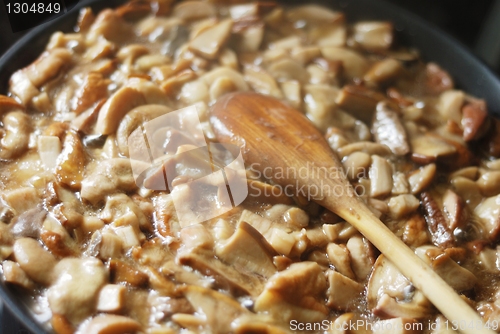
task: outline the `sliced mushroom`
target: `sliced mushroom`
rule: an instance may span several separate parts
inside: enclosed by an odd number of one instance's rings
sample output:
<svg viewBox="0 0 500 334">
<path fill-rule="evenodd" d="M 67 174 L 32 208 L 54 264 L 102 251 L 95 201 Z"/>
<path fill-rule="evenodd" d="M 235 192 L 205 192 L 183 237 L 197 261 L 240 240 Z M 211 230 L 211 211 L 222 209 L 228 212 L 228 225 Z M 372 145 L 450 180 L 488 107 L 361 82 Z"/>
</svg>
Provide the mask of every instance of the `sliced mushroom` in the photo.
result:
<svg viewBox="0 0 500 334">
<path fill-rule="evenodd" d="M 346 174 L 350 180 L 355 180 L 362 177 L 366 177 L 368 169 L 371 163 L 371 157 L 369 154 L 362 152 L 354 152 L 346 157 L 342 162 L 344 170 Z"/>
<path fill-rule="evenodd" d="M 41 160 L 44 166 L 47 171 L 53 172 L 57 165 L 57 159 L 62 150 L 61 145 L 60 139 L 56 136 L 38 136 L 38 151 Z"/>
<path fill-rule="evenodd" d="M 305 4 L 307 5 L 297 6 L 288 10 L 286 13 L 286 18 L 289 20 L 294 22 L 299 21 L 305 21 L 310 24 L 331 24 L 343 19 L 343 14 L 332 10 L 323 6 L 318 5 L 314 4 Z"/>
<path fill-rule="evenodd" d="M 104 37 L 106 40 L 117 43 L 122 42 L 128 38 L 128 36 L 133 34 L 132 30 L 130 26 L 116 11 L 109 9 L 105 9 L 99 13 L 95 20 L 91 26 L 89 31 L 87 34 L 87 40 L 91 42 L 95 42 L 100 36 Z"/>
<path fill-rule="evenodd" d="M 500 192 L 500 171 L 489 171 L 485 172 L 481 169 L 480 177 L 476 180 L 476 184 L 477 184 L 480 190 L 483 195 L 488 197 L 496 195 Z"/>
<path fill-rule="evenodd" d="M 15 211 L 16 214 L 19 215 L 37 207 L 41 201 L 35 188 L 31 187 L 22 187 L 17 189 L 6 191 L 1 195 L 6 204 Z"/>
<path fill-rule="evenodd" d="M 269 243 L 276 252 L 285 256 L 289 256 L 296 242 L 296 240 L 292 234 L 290 234 L 279 228 L 271 228 L 267 239 Z"/>
<path fill-rule="evenodd" d="M 394 38 L 393 25 L 389 22 L 377 22 L 373 21 L 369 22 L 367 21 L 365 22 L 359 22 L 354 25 L 353 30 L 353 37 L 356 42 L 364 48 L 370 50 L 385 50 L 389 49 L 392 44 Z"/>
<path fill-rule="evenodd" d="M 29 136 L 32 129 L 30 118 L 27 114 L 21 111 L 13 111 L 6 114 L 3 119 L 3 126 L 5 130 L 5 134 L 0 141 L 0 159 L 10 159 L 15 158 L 23 154 L 28 149 L 29 143 Z"/>
<path fill-rule="evenodd" d="M 346 45 L 347 37 L 347 29 L 343 17 L 340 20 L 332 24 L 326 25 L 318 25 L 312 28 L 309 32 L 309 38 L 316 42 L 319 47 L 343 47 Z"/>
<path fill-rule="evenodd" d="M 35 207 L 26 211 L 18 216 L 14 218 L 10 226 L 12 234 L 16 237 L 27 237 L 38 238 L 47 212 L 40 207 L 42 206 L 35 206 Z"/>
<path fill-rule="evenodd" d="M 336 98 L 337 105 L 343 109 L 349 112 L 358 119 L 363 120 L 366 124 L 370 124 L 374 112 L 378 103 L 386 98 L 382 94 L 368 89 L 364 87 L 351 85 L 345 85 Z"/>
<path fill-rule="evenodd" d="M 451 90 L 443 92 L 440 96 L 437 108 L 439 112 L 444 119 L 448 119 L 453 120 L 457 124 L 461 124 L 462 117 L 462 113 L 461 111 L 465 96 L 464 92 L 459 90 Z"/>
<path fill-rule="evenodd" d="M 53 282 L 53 277 L 52 272 L 57 262 L 53 255 L 42 247 L 42 245 L 36 240 L 29 238 L 22 238 L 15 241 L 13 248 L 13 252 L 17 262 L 30 278 L 36 282 L 47 286 Z"/>
<path fill-rule="evenodd" d="M 216 59 L 219 53 L 224 47 L 231 34 L 231 29 L 233 25 L 233 20 L 229 19 L 226 19 L 207 29 L 202 32 L 192 40 L 189 44 L 189 49 L 193 52 L 199 55 L 208 59 Z"/>
<path fill-rule="evenodd" d="M 133 213 L 137 226 L 146 231 L 151 231 L 152 227 L 150 222 L 148 218 L 138 205 L 128 196 L 124 194 L 117 194 L 107 197 L 104 209 L 100 212 L 99 217 L 103 220 L 108 223 L 114 222 L 115 227 L 120 225 L 117 220 L 128 214 Z"/>
<path fill-rule="evenodd" d="M 226 241 L 222 244 L 218 245 L 215 250 L 215 254 L 220 258 L 226 262 L 246 268 L 248 271 L 257 273 L 268 278 L 272 276 L 277 271 L 272 261 L 272 256 L 275 255 L 274 250 L 259 232 L 248 223 L 241 221 L 238 226 L 234 234 Z"/>
<path fill-rule="evenodd" d="M 26 272 L 22 269 L 18 263 L 11 261 L 7 260 L 2 262 L 2 270 L 4 282 L 18 285 L 26 289 L 31 289 L 35 288 L 34 282 L 27 276 Z"/>
<path fill-rule="evenodd" d="M 474 213 L 478 218 L 483 227 L 483 233 L 486 238 L 494 243 L 498 238 L 500 230 L 500 195 L 491 197 L 487 198 L 474 209 Z"/>
<path fill-rule="evenodd" d="M 200 19 L 208 17 L 215 16 L 216 12 L 216 9 L 214 5 L 208 2 L 202 1 L 184 1 L 184 2 L 176 4 L 172 10 L 172 15 L 186 21 Z"/>
<path fill-rule="evenodd" d="M 392 217 L 398 219 L 416 210 L 420 206 L 420 202 L 414 195 L 408 194 L 404 194 L 391 198 L 388 204 L 390 212 Z"/>
<path fill-rule="evenodd" d="M 453 231 L 457 228 L 463 229 L 467 223 L 468 219 L 468 213 L 465 206 L 465 201 L 457 194 L 453 191 L 448 188 L 443 196 L 443 205 L 445 213 L 448 219 L 448 225 L 451 231 Z"/>
<path fill-rule="evenodd" d="M 427 243 L 429 243 L 428 228 L 425 219 L 421 214 L 417 212 L 409 217 L 404 226 L 403 231 L 402 240 L 408 245 L 412 247 L 417 247 Z"/>
<path fill-rule="evenodd" d="M 372 162 L 370 166 L 369 173 L 369 177 L 371 182 L 370 187 L 370 197 L 377 197 L 389 194 L 392 190 L 393 181 L 392 176 L 392 167 L 387 160 L 377 155 L 372 155 L 371 160 Z"/>
<path fill-rule="evenodd" d="M 454 237 L 444 217 L 442 212 L 433 197 L 429 192 L 422 192 L 420 196 L 422 202 L 422 206 L 425 213 L 425 217 L 429 230 L 431 234 L 433 243 L 439 247 L 446 248 L 453 247 L 455 243 Z"/>
<path fill-rule="evenodd" d="M 415 253 L 428 264 L 431 265 L 432 269 L 448 283 L 453 288 L 459 292 L 466 291 L 474 288 L 477 282 L 477 279 L 473 273 L 457 264 L 449 255 L 439 248 L 432 246 L 421 246 L 415 250 Z"/>
<path fill-rule="evenodd" d="M 363 281 L 367 278 L 371 271 L 375 261 L 373 251 L 373 247 L 366 239 L 359 236 L 352 236 L 348 241 L 346 245 L 348 251 L 350 256 L 351 262 L 351 266 L 358 280 L 359 281 Z"/>
<path fill-rule="evenodd" d="M 428 187 L 434 178 L 436 171 L 436 164 L 431 163 L 414 171 L 408 175 L 408 181 L 410 188 L 412 194 L 417 194 Z"/>
<path fill-rule="evenodd" d="M 355 152 L 362 152 L 366 153 L 370 155 L 385 156 L 389 156 L 391 153 L 390 148 L 385 145 L 366 141 L 360 141 L 362 142 L 357 142 L 350 144 L 345 145 L 337 149 L 337 153 L 341 159 L 354 153 Z"/>
<path fill-rule="evenodd" d="M 329 243 L 326 249 L 329 261 L 335 268 L 339 272 L 343 275 L 352 279 L 356 279 L 354 273 L 351 267 L 350 253 L 346 246 L 341 244 Z"/>
<path fill-rule="evenodd" d="M 400 61 L 392 58 L 388 58 L 374 64 L 368 71 L 364 76 L 365 82 L 370 86 L 376 86 L 390 82 L 397 78 L 402 72 L 403 68 Z"/>
<path fill-rule="evenodd" d="M 201 79 L 205 81 L 208 86 L 212 86 L 217 79 L 222 77 L 226 77 L 230 79 L 233 83 L 238 91 L 249 91 L 249 86 L 245 81 L 243 76 L 238 72 L 233 69 L 229 68 L 222 67 L 218 67 L 202 76 Z"/>
<path fill-rule="evenodd" d="M 349 80 L 351 80 L 354 78 L 362 78 L 369 68 L 369 64 L 365 57 L 358 53 L 354 51 L 345 48 L 328 46 L 321 49 L 324 58 L 331 61 L 341 61 L 343 65 L 344 73 Z"/>
<path fill-rule="evenodd" d="M 137 90 L 127 86 L 121 88 L 110 97 L 102 107 L 99 113 L 96 125 L 96 132 L 105 135 L 114 133 L 118 127 L 120 122 L 126 113 L 138 106 L 142 105 L 146 103 L 144 95 Z"/>
<path fill-rule="evenodd" d="M 277 98 L 283 98 L 283 95 L 275 79 L 271 75 L 264 71 L 258 68 L 246 67 L 244 70 L 244 77 L 254 91 L 265 95 L 269 95 L 273 96 Z"/>
<path fill-rule="evenodd" d="M 39 88 L 40 87 L 58 74 L 61 69 L 71 63 L 72 52 L 64 48 L 57 48 L 44 52 L 34 63 L 22 70 L 26 75 L 34 86 Z"/>
<path fill-rule="evenodd" d="M 499 262 L 500 254 L 500 250 L 498 246 L 495 248 L 484 247 L 479 253 L 477 257 L 478 261 L 487 272 L 490 273 L 496 274 L 500 272 L 500 260 Z"/>
<path fill-rule="evenodd" d="M 256 52 L 259 50 L 263 40 L 265 32 L 265 26 L 263 22 L 252 17 L 253 18 L 245 18 L 235 22 L 235 24 L 233 27 L 234 34 L 231 43 L 236 51 L 240 53 L 249 53 Z"/>
<path fill-rule="evenodd" d="M 313 262 L 306 262 L 294 263 L 288 268 L 272 276 L 267 283 L 265 289 L 256 300 L 254 306 L 254 310 L 258 312 L 268 312 L 276 319 L 281 319 L 285 322 L 289 322 L 293 319 L 299 322 L 318 322 L 323 320 L 328 313 L 323 301 L 322 296 L 327 288 L 326 279 L 320 266 Z"/>
<path fill-rule="evenodd" d="M 196 249 L 189 252 L 179 254 L 177 258 L 178 263 L 182 265 L 188 266 L 204 274 L 213 278 L 215 287 L 223 289 L 227 289 L 237 295 L 247 294 L 255 297 L 261 293 L 264 288 L 262 280 L 256 275 L 252 273 L 246 273 L 242 270 L 238 270 L 231 266 L 227 265 L 214 257 L 211 251 L 204 251 L 200 249 Z"/>
<path fill-rule="evenodd" d="M 116 135 L 117 144 L 121 154 L 127 157 L 129 156 L 129 145 L 136 142 L 134 141 L 129 142 L 129 136 L 140 126 L 144 123 L 171 111 L 171 109 L 165 106 L 159 105 L 145 105 L 133 109 L 127 113 L 119 123 Z"/>
<path fill-rule="evenodd" d="M 378 103 L 373 117 L 372 128 L 372 132 L 376 142 L 388 146 L 395 155 L 402 156 L 410 152 L 410 149 L 405 128 L 402 124 L 397 113 L 389 108 L 387 104 L 383 102 Z"/>
<path fill-rule="evenodd" d="M 58 263 L 54 268 L 55 284 L 51 286 L 47 292 L 48 302 L 52 312 L 66 316 L 70 321 L 78 323 L 95 312 L 95 303 L 97 300 L 97 293 L 107 280 L 107 273 L 106 269 L 100 260 L 92 259 L 65 258 Z"/>
<path fill-rule="evenodd" d="M 335 99 L 338 93 L 337 89 L 328 85 L 320 84 L 314 85 L 306 85 L 304 88 L 305 97 L 304 95 L 305 109 L 308 117 L 319 129 L 325 130 L 333 121 L 334 113 L 336 108 Z"/>
<path fill-rule="evenodd" d="M 81 184 L 81 197 L 86 200 L 94 204 L 104 199 L 104 196 L 118 192 L 125 192 L 134 190 L 136 186 L 129 159 L 116 158 L 114 159 L 105 160 L 99 164 L 91 174 L 84 178 Z"/>
<path fill-rule="evenodd" d="M 228 333 L 232 332 L 232 322 L 237 318 L 250 312 L 244 308 L 235 300 L 219 292 L 198 286 L 189 285 L 183 287 L 181 291 L 194 308 L 201 313 L 211 330 L 212 331 L 218 333 Z M 219 316 L 224 313 L 224 317 Z"/>
<path fill-rule="evenodd" d="M 290 50 L 290 54 L 293 59 L 297 61 L 304 66 L 305 65 L 312 61 L 312 60 L 321 56 L 321 51 L 319 47 L 313 46 L 298 46 Z"/>
<path fill-rule="evenodd" d="M 328 279 L 329 285 L 327 292 L 328 299 L 327 304 L 328 307 L 338 310 L 347 311 L 352 311 L 356 309 L 355 305 L 357 301 L 361 296 L 364 290 L 364 286 L 349 278 L 333 270 L 328 270 L 326 275 Z"/>
<path fill-rule="evenodd" d="M 91 319 L 84 327 L 84 332 L 90 334 L 132 333 L 138 331 L 142 328 L 141 324 L 135 320 L 125 316 L 117 315 L 105 314 L 107 315 L 99 315 Z"/>
<path fill-rule="evenodd" d="M 284 59 L 279 59 L 270 64 L 267 68 L 269 72 L 276 80 L 280 82 L 290 80 L 296 80 L 304 84 L 309 81 L 309 75 L 305 68 L 298 62 L 290 58 L 282 58 Z"/>
<path fill-rule="evenodd" d="M 83 179 L 83 174 L 86 160 L 86 156 L 83 145 L 80 139 L 76 133 L 71 131 L 67 133 L 63 146 L 63 150 L 59 156 L 55 170 L 55 175 L 58 182 L 66 185 L 74 189 L 80 189 L 81 183 Z"/>
<path fill-rule="evenodd" d="M 397 268 L 382 255 L 380 255 L 375 264 L 374 269 L 370 277 L 367 290 L 367 298 L 368 306 L 374 314 L 380 317 L 402 317 L 416 319 L 424 318 L 434 313 L 431 303 L 427 300 L 419 290 L 415 290 L 407 278 L 402 275 Z"/>
</svg>

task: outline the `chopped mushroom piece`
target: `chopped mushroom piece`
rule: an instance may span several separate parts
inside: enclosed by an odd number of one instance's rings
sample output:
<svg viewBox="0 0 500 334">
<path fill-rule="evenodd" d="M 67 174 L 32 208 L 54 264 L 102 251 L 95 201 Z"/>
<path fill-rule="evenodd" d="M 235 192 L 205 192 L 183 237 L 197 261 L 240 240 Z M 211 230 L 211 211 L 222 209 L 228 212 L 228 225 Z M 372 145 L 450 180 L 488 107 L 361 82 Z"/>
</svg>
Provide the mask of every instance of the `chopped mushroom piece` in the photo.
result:
<svg viewBox="0 0 500 334">
<path fill-rule="evenodd" d="M 282 319 L 287 323 L 293 319 L 299 322 L 312 322 L 324 320 L 328 312 L 321 298 L 326 289 L 326 279 L 320 266 L 313 262 L 301 262 L 292 264 L 289 268 L 282 271 L 271 277 L 266 285 L 264 290 L 255 301 L 254 309 L 258 312 L 268 312 L 273 315 L 276 319 Z"/>
<path fill-rule="evenodd" d="M 352 153 L 360 151 L 370 155 L 387 156 L 391 154 L 390 148 L 385 145 L 371 142 L 360 141 L 355 143 L 345 145 L 341 147 L 337 150 L 338 156 L 342 159 L 346 156 L 351 155 Z"/>
<path fill-rule="evenodd" d="M 328 270 L 327 274 L 329 285 L 327 292 L 328 299 L 327 304 L 328 307 L 338 310 L 355 310 L 356 306 L 355 305 L 357 301 L 361 296 L 364 289 L 363 285 L 333 270 Z"/>
<path fill-rule="evenodd" d="M 63 258 L 54 268 L 54 275 L 56 282 L 47 290 L 47 296 L 50 308 L 56 314 L 64 315 L 71 322 L 78 323 L 95 312 L 97 297 L 98 292 L 108 279 L 108 274 L 106 269 L 100 260 L 92 258 L 83 259 L 73 258 Z"/>
<path fill-rule="evenodd" d="M 369 68 L 369 64 L 366 58 L 357 52 L 345 48 L 328 46 L 321 49 L 324 58 L 331 61 L 341 61 L 343 65 L 344 73 L 349 80 L 351 80 L 354 78 L 362 78 Z"/>
<path fill-rule="evenodd" d="M 108 284 L 103 287 L 99 293 L 97 306 L 97 310 L 101 312 L 118 312 L 125 306 L 126 288 L 122 285 Z"/>
<path fill-rule="evenodd" d="M 373 155 L 371 158 L 372 162 L 370 166 L 369 177 L 371 182 L 370 191 L 370 196 L 377 197 L 389 194 L 392 190 L 393 179 L 392 178 L 392 168 L 388 161 L 381 157 L 377 155 Z"/>
<path fill-rule="evenodd" d="M 231 324 L 236 318 L 249 312 L 233 299 L 223 294 L 213 290 L 191 285 L 189 286 L 184 286 L 181 290 L 185 297 L 193 306 L 196 311 L 201 313 L 204 317 L 211 330 L 215 333 L 229 333 L 232 331 Z"/>
<path fill-rule="evenodd" d="M 420 201 L 413 195 L 409 194 L 405 194 L 390 198 L 388 205 L 390 210 L 391 216 L 397 219 L 402 217 L 416 210 L 420 205 Z"/>
<path fill-rule="evenodd" d="M 351 265 L 352 269 L 356 276 L 359 281 L 364 281 L 368 276 L 372 270 L 373 265 L 375 262 L 372 245 L 364 238 L 359 236 L 355 236 L 350 238 L 346 244 L 346 247 L 349 252 L 350 257 L 351 261 Z"/>
<path fill-rule="evenodd" d="M 11 283 L 15 284 L 27 289 L 33 289 L 35 286 L 34 282 L 29 278 L 24 270 L 20 266 L 17 262 L 7 260 L 2 262 L 2 269 L 4 282 Z"/>
<path fill-rule="evenodd" d="M 76 133 L 72 132 L 67 132 L 62 151 L 59 156 L 55 170 L 55 175 L 58 182 L 66 185 L 74 189 L 80 189 L 83 178 L 84 169 L 86 158 L 86 154 L 82 142 Z"/>
<path fill-rule="evenodd" d="M 373 91 L 361 86 L 350 85 L 346 85 L 341 90 L 336 99 L 338 106 L 350 112 L 354 116 L 367 124 L 371 122 L 373 114 L 379 102 L 384 100 L 385 96 L 377 92 Z"/>
<path fill-rule="evenodd" d="M 172 16 L 177 17 L 183 20 L 192 20 L 204 18 L 214 16 L 216 12 L 214 5 L 208 2 L 202 1 L 184 1 L 180 3 L 177 3 L 172 10 Z"/>
<path fill-rule="evenodd" d="M 477 282 L 477 277 L 468 270 L 462 267 L 452 259 L 451 259 L 449 254 L 438 248 L 433 246 L 421 246 L 415 250 L 415 253 L 428 264 L 431 265 L 432 269 L 448 283 L 451 287 L 460 292 L 473 289 Z"/>
<path fill-rule="evenodd" d="M 135 181 L 133 177 L 130 163 L 128 159 L 115 158 L 103 161 L 93 172 L 82 181 L 81 192 L 81 197 L 86 200 L 94 204 L 104 199 L 105 196 L 111 194 L 122 191 L 130 191 L 136 188 Z"/>
<path fill-rule="evenodd" d="M 478 218 L 483 227 L 483 233 L 486 238 L 494 243 L 498 238 L 500 230 L 500 195 L 487 198 L 480 204 L 475 208 L 474 213 Z"/>
<path fill-rule="evenodd" d="M 462 116 L 462 106 L 464 102 L 465 95 L 463 91 L 457 90 L 449 90 L 451 91 L 446 91 L 440 95 L 439 102 L 437 108 L 440 113 L 445 119 L 449 119 L 453 121 L 457 124 L 461 124 Z"/>
<path fill-rule="evenodd" d="M 403 69 L 400 61 L 390 58 L 381 61 L 374 64 L 366 74 L 365 73 L 364 79 L 369 86 L 376 86 L 387 83 L 395 79 L 402 73 Z"/>
<path fill-rule="evenodd" d="M 259 232 L 248 223 L 241 221 L 233 235 L 225 242 L 216 246 L 215 253 L 218 257 L 227 262 L 247 269 L 248 271 L 257 273 L 268 278 L 277 272 L 272 260 L 272 256 L 275 255 L 273 248 Z"/>
<path fill-rule="evenodd" d="M 53 172 L 56 167 L 57 159 L 62 150 L 61 145 L 60 139 L 55 136 L 38 136 L 38 151 L 41 160 L 46 170 Z"/>
<path fill-rule="evenodd" d="M 261 293 L 263 289 L 263 283 L 261 278 L 253 273 L 236 269 L 232 266 L 227 265 L 221 261 L 212 256 L 212 252 L 203 251 L 199 249 L 196 249 L 189 252 L 180 254 L 177 259 L 178 263 L 192 268 L 208 276 L 213 277 L 215 286 L 223 289 L 227 289 L 239 295 L 244 294 L 248 294 L 255 297 Z"/>
<path fill-rule="evenodd" d="M 447 189 L 443 197 L 443 203 L 444 211 L 448 219 L 448 225 L 451 231 L 453 231 L 457 228 L 463 229 L 467 223 L 468 214 L 466 209 L 464 200 L 458 195 L 450 189 Z"/>
<path fill-rule="evenodd" d="M 364 48 L 371 50 L 383 50 L 388 49 L 391 45 L 393 41 L 393 25 L 388 22 L 360 22 L 355 24 L 353 28 L 354 32 L 354 40 Z"/>
<path fill-rule="evenodd" d="M 229 38 L 231 33 L 231 29 L 233 25 L 233 20 L 229 19 L 226 19 L 211 27 L 207 29 L 202 32 L 192 40 L 189 44 L 189 49 L 199 55 L 208 59 L 215 59 L 218 55 L 219 51 L 223 49 L 225 44 Z"/>
<path fill-rule="evenodd" d="M 427 188 L 434 178 L 436 171 L 436 165 L 432 163 L 431 164 L 424 166 L 413 172 L 408 175 L 408 181 L 410 188 L 412 194 L 418 194 L 423 190 Z"/>
<path fill-rule="evenodd" d="M 27 114 L 21 111 L 13 111 L 6 114 L 3 118 L 3 126 L 4 132 L 0 141 L 0 159 L 10 159 L 15 158 L 23 154 L 28 149 L 30 137 L 29 136 L 32 129 L 30 118 Z"/>
<path fill-rule="evenodd" d="M 402 124 L 397 113 L 389 108 L 386 102 L 381 102 L 377 104 L 372 123 L 372 132 L 376 142 L 388 146 L 394 154 L 400 156 L 405 155 L 410 152 L 410 149 L 405 128 Z"/>
<path fill-rule="evenodd" d="M 349 251 L 345 245 L 333 243 L 329 243 L 326 249 L 329 261 L 335 268 L 339 272 L 343 275 L 354 280 L 355 276 L 351 267 L 351 262 L 350 255 Z"/>
<path fill-rule="evenodd" d="M 56 265 L 57 261 L 53 255 L 42 247 L 42 245 L 37 241 L 31 238 L 22 238 L 16 240 L 13 246 L 13 253 L 16 260 L 20 266 L 33 281 L 47 286 L 53 282 L 53 276 L 52 271 Z"/>
<path fill-rule="evenodd" d="M 83 327 L 84 332 L 90 334 L 101 334 L 124 333 L 134 333 L 140 330 L 142 327 L 139 322 L 128 317 L 117 315 L 113 315 L 110 314 L 106 315 L 99 315 L 93 318 L 86 324 Z"/>
</svg>

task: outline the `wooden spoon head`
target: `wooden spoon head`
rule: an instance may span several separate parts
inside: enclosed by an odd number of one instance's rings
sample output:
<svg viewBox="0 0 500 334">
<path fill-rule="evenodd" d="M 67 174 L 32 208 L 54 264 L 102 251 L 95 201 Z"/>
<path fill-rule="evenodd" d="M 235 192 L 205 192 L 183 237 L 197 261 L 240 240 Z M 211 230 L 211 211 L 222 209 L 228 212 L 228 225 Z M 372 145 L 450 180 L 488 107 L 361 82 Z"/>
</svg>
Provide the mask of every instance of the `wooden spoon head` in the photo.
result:
<svg viewBox="0 0 500 334">
<path fill-rule="evenodd" d="M 246 164 L 254 170 L 258 171 L 265 177 L 284 187 L 291 185 L 296 189 L 301 189 L 299 193 L 313 200 L 320 202 L 331 193 L 326 194 L 319 189 L 314 189 L 315 193 L 304 193 L 304 185 L 309 191 L 312 184 L 318 187 L 329 187 L 328 192 L 335 186 L 342 188 L 344 196 L 347 190 L 352 198 L 352 189 L 346 179 L 340 161 L 331 149 L 323 136 L 302 113 L 277 99 L 251 92 L 231 93 L 218 100 L 212 107 L 210 113 L 210 121 L 219 142 L 236 144 L 241 148 Z"/>
</svg>

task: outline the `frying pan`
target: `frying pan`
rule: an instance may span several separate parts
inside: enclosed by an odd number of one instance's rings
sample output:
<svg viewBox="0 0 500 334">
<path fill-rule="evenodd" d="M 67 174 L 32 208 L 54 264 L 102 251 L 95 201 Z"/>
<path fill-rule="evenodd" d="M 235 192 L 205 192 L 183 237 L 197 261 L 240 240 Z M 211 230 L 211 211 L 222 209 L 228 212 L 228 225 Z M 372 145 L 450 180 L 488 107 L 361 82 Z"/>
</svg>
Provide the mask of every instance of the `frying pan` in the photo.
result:
<svg viewBox="0 0 500 334">
<path fill-rule="evenodd" d="M 314 2 L 342 11 L 346 14 L 349 21 L 368 20 L 387 20 L 394 23 L 398 40 L 401 44 L 418 48 L 425 61 L 434 61 L 451 74 L 458 87 L 475 96 L 486 100 L 490 114 L 500 117 L 500 81 L 490 69 L 472 54 L 465 46 L 436 27 L 409 12 L 382 0 L 315 0 Z M 8 89 L 8 80 L 13 72 L 32 63 L 44 49 L 52 33 L 56 31 L 68 32 L 73 31 L 80 7 L 91 6 L 95 13 L 106 7 L 114 7 L 120 5 L 125 0 L 81 0 L 78 5 L 66 14 L 33 29 L 22 38 L 0 58 L 0 94 L 5 94 Z M 4 303 L 26 328 L 37 334 L 48 334 L 49 330 L 37 322 L 31 312 L 15 290 L 8 289 L 0 282 L 0 297 Z M 286 0 L 286 4 L 298 4 L 307 2 L 298 0 Z"/>
</svg>

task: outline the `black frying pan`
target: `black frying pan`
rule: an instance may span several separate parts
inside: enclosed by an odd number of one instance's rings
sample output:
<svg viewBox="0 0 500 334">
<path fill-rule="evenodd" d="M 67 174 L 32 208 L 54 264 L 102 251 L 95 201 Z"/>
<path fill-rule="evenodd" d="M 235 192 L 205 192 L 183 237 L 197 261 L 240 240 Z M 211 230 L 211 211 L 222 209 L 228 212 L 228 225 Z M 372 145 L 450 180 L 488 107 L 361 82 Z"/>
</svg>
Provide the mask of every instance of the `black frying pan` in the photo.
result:
<svg viewBox="0 0 500 334">
<path fill-rule="evenodd" d="M 419 50 L 426 61 L 434 61 L 450 73 L 458 87 L 475 96 L 486 100 L 491 114 L 500 117 L 500 79 L 494 75 L 492 71 L 472 54 L 465 46 L 433 25 L 406 11 L 382 0 L 317 0 L 316 2 L 345 12 L 350 21 L 371 19 L 380 20 L 388 20 L 394 23 L 397 33 L 398 41 L 405 45 L 414 47 Z M 8 87 L 8 80 L 14 71 L 30 64 L 44 49 L 52 33 L 59 30 L 70 33 L 75 25 L 79 8 L 90 5 L 96 13 L 106 7 L 114 7 L 125 1 L 121 0 L 86 0 L 81 2 L 67 14 L 45 24 L 37 27 L 28 33 L 12 47 L 0 59 L 0 94 L 6 94 Z M 15 291 L 7 289 L 4 285 L 0 283 L 0 297 L 4 303 L 23 324 L 35 334 L 45 334 L 49 332 L 35 321 L 30 312 L 20 300 Z M 286 4 L 297 4 L 307 2 L 298 0 L 285 0 Z"/>
</svg>

